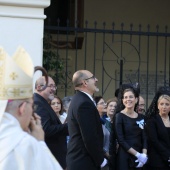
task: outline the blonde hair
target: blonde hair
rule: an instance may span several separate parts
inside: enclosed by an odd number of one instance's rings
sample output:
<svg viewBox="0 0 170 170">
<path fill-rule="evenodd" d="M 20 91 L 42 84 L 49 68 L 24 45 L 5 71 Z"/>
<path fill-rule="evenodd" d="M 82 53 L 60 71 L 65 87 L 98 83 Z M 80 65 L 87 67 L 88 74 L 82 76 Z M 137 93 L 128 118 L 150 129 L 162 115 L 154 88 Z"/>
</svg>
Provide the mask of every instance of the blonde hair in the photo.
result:
<svg viewBox="0 0 170 170">
<path fill-rule="evenodd" d="M 170 96 L 168 95 L 162 95 L 158 98 L 158 102 L 157 103 L 161 102 L 160 101 L 160 100 L 165 99 L 169 101 L 170 103 Z"/>
</svg>

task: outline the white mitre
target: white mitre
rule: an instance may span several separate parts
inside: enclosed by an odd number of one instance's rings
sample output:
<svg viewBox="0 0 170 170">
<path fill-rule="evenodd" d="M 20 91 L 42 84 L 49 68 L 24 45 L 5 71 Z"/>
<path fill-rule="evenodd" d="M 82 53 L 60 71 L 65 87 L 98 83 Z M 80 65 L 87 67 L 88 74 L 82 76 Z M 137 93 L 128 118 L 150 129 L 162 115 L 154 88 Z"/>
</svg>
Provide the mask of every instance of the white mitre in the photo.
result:
<svg viewBox="0 0 170 170">
<path fill-rule="evenodd" d="M 0 121 L 1 121 L 4 111 L 5 111 L 8 100 L 16 99 L 20 99 L 31 98 L 33 95 L 33 80 L 34 66 L 32 61 L 29 55 L 25 50 L 24 48 L 20 47 L 17 50 L 13 57 L 9 57 L 8 55 L 2 47 L 0 47 Z"/>
</svg>

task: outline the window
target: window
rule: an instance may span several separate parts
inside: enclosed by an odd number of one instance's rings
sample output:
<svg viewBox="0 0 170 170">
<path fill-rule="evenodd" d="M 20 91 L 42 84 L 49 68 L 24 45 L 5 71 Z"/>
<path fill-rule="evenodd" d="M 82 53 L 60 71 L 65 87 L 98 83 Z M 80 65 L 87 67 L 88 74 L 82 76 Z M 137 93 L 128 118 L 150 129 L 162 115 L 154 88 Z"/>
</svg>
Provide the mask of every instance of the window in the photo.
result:
<svg viewBox="0 0 170 170">
<path fill-rule="evenodd" d="M 67 25 L 67 18 L 69 21 L 69 27 L 75 27 L 75 22 L 78 21 L 78 27 L 81 28 L 83 27 L 84 8 L 84 0 L 51 0 L 51 2 L 50 6 L 45 9 L 45 14 L 47 17 L 45 20 L 45 25 L 49 25 L 58 26 L 58 18 L 60 21 L 59 26 L 64 27 L 68 26 Z"/>
<path fill-rule="evenodd" d="M 44 26 L 51 26 L 68 27 L 67 31 L 59 30 L 49 30 L 45 28 L 45 33 L 46 31 L 52 35 L 51 37 L 52 37 L 51 43 L 54 44 L 55 47 L 60 48 L 81 49 L 82 47 L 84 36 L 85 35 L 81 32 L 77 32 L 79 33 L 75 34 L 75 31 L 69 31 L 69 27 L 74 27 L 83 28 L 84 16 L 84 0 L 51 0 L 51 3 L 49 7 L 44 10 L 45 14 L 47 17 L 44 22 Z M 66 35 L 70 36 L 66 38 L 65 34 Z M 69 23 L 66 23 L 68 19 Z M 59 37 L 58 35 L 59 32 Z"/>
</svg>

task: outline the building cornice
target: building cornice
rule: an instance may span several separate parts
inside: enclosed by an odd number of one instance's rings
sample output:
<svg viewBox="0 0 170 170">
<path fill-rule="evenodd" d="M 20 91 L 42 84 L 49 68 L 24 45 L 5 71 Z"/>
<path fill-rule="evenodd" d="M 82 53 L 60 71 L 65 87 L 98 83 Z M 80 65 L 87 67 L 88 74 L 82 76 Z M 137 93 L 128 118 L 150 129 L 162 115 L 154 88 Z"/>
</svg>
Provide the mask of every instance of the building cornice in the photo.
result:
<svg viewBox="0 0 170 170">
<path fill-rule="evenodd" d="M 49 6 L 50 4 L 50 0 L 0 0 L 0 5 L 12 6 L 23 7 L 32 7 L 41 8 L 45 8 Z"/>
<path fill-rule="evenodd" d="M 0 17 L 17 18 L 35 19 L 44 19 L 47 17 L 44 14 L 44 8 L 48 7 L 50 4 L 50 0 L 0 0 Z"/>
</svg>

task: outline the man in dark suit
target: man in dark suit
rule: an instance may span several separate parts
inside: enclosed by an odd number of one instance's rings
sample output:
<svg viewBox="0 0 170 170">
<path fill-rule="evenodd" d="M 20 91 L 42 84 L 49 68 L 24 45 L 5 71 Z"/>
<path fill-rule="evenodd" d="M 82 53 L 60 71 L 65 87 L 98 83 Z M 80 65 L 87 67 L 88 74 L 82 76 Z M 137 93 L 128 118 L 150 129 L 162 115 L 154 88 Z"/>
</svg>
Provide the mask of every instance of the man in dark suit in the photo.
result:
<svg viewBox="0 0 170 170">
<path fill-rule="evenodd" d="M 103 149 L 103 135 L 102 126 L 100 120 L 99 114 L 93 101 L 92 95 L 99 90 L 96 85 L 97 81 L 98 81 L 96 77 L 90 72 L 86 70 L 80 70 L 74 73 L 72 81 L 74 86 L 77 93 L 73 97 L 69 108 L 68 115 L 68 125 L 70 138 L 68 146 L 67 159 L 66 157 L 67 163 L 67 170 L 99 170 L 102 165 L 106 163 L 104 158 Z"/>
<path fill-rule="evenodd" d="M 43 129 L 45 133 L 45 141 L 52 153 L 59 162 L 63 169 L 67 168 L 66 167 L 66 157 L 67 149 L 66 136 L 68 136 L 68 125 L 66 124 L 62 124 L 57 116 L 51 107 L 48 102 L 54 99 L 54 94 L 57 88 L 52 78 L 48 76 L 48 84 L 45 88 L 46 83 L 44 77 L 40 77 L 36 82 L 36 83 L 35 87 L 36 91 L 34 94 L 34 106 L 35 111 L 41 118 Z"/>
</svg>

